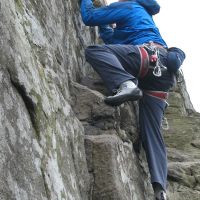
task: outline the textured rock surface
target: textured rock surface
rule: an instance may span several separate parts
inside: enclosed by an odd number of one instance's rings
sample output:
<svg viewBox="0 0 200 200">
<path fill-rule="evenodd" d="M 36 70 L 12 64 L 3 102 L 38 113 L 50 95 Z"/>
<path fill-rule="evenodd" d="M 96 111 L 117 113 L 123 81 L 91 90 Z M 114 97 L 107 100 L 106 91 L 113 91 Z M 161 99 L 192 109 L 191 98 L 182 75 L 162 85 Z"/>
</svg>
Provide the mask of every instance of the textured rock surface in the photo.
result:
<svg viewBox="0 0 200 200">
<path fill-rule="evenodd" d="M 96 29 L 86 27 L 82 24 L 79 11 L 79 1 L 71 0 L 1 0 L 0 5 L 0 122 L 0 199 L 5 200 L 55 200 L 59 199 L 74 200 L 110 199 L 121 200 L 153 200 L 151 185 L 143 151 L 139 156 L 132 147 L 137 141 L 138 136 L 137 129 L 137 103 L 127 103 L 117 108 L 106 106 L 103 101 L 106 91 L 98 77 L 85 62 L 84 55 L 84 49 L 87 45 L 98 42 Z M 168 148 L 169 164 L 169 193 L 170 199 L 175 200 L 200 199 L 200 115 L 194 111 L 183 83 L 178 85 L 176 91 L 171 94 L 170 105 L 166 113 L 170 127 L 164 134 Z"/>
<path fill-rule="evenodd" d="M 19 0 L 3 0 L 0 4 L 0 56 L 0 84 L 1 98 L 0 111 L 1 116 L 0 133 L 0 152 L 1 156 L 0 163 L 0 195 L 1 199 L 16 199 L 20 200 L 25 199 L 88 199 L 89 183 L 89 175 L 87 169 L 84 146 L 84 129 L 80 122 L 76 117 L 70 105 L 70 96 L 69 85 L 70 81 L 78 79 L 83 71 L 79 69 L 83 64 L 83 47 L 87 42 L 91 44 L 91 39 L 94 40 L 93 35 L 88 29 L 82 27 L 79 14 L 79 4 L 75 1 L 64 1 L 60 0 L 52 1 L 31 0 L 27 1 Z"/>
</svg>

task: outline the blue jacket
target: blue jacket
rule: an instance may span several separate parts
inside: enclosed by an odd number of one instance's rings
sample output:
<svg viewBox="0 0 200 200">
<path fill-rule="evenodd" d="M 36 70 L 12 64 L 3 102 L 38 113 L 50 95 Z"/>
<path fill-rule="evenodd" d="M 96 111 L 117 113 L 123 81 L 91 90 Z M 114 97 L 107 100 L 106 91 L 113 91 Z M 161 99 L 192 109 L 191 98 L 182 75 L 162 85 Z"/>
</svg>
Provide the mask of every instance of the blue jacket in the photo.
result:
<svg viewBox="0 0 200 200">
<path fill-rule="evenodd" d="M 164 46 L 167 46 L 165 42 L 162 38 L 158 29 L 153 21 L 152 16 L 158 13 L 160 9 L 159 4 L 154 0 L 133 0 L 125 2 L 119 2 L 113 3 L 108 6 L 97 8 L 94 7 L 91 0 L 82 0 L 81 5 L 81 13 L 83 21 L 87 26 L 99 26 L 100 30 L 100 36 L 106 44 L 131 44 L 136 45 L 146 43 L 152 41 L 160 44 Z M 117 28 L 111 28 L 108 24 L 114 24 L 115 23 Z"/>
</svg>

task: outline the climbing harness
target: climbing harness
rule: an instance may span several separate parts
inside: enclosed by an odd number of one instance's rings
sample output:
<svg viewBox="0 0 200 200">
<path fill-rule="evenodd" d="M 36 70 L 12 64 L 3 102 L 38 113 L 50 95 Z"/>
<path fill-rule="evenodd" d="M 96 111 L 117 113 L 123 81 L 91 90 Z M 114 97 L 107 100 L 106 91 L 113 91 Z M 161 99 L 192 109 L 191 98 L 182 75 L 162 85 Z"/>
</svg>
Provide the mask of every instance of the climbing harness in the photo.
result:
<svg viewBox="0 0 200 200">
<path fill-rule="evenodd" d="M 151 42 L 147 43 L 146 43 L 138 47 L 140 53 L 141 59 L 141 63 L 140 70 L 138 76 L 141 79 L 145 77 L 148 72 L 149 69 L 153 69 L 153 75 L 157 77 L 161 77 L 162 75 L 162 71 L 168 70 L 167 69 L 167 67 L 162 64 L 160 58 L 160 49 L 162 49 L 167 51 L 165 48 L 158 44 Z M 168 104 L 166 100 L 168 99 L 168 92 L 159 91 L 145 90 L 147 91 L 142 91 L 146 94 L 153 97 L 157 98 L 166 102 L 166 106 L 165 111 L 168 106 Z M 164 111 L 162 119 L 161 128 L 164 130 L 169 130 L 169 124 L 167 119 L 164 115 L 165 113 Z"/>
<path fill-rule="evenodd" d="M 140 53 L 141 61 L 140 71 L 139 72 L 138 77 L 142 79 L 143 78 L 145 77 L 148 72 L 149 69 L 153 69 L 153 74 L 154 76 L 158 77 L 162 76 L 162 71 L 167 70 L 167 67 L 162 64 L 160 58 L 159 53 L 160 55 L 160 49 L 166 50 L 167 51 L 164 47 L 160 45 L 153 42 L 148 42 L 150 43 L 145 43 L 141 45 L 138 45 L 138 49 Z"/>
</svg>

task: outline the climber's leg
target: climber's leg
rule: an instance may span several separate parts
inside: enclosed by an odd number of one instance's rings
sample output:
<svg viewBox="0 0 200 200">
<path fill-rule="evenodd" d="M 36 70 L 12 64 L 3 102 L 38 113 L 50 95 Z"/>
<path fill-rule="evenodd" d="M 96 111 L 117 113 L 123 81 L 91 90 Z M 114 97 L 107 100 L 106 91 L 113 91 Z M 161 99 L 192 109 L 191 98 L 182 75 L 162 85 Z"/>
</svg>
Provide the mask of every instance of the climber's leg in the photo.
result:
<svg viewBox="0 0 200 200">
<path fill-rule="evenodd" d="M 153 184 L 156 183 L 160 184 L 164 190 L 166 190 L 167 178 L 167 155 L 165 146 L 162 134 L 161 133 L 161 126 L 163 114 L 166 104 L 166 102 L 155 97 L 149 96 L 145 94 L 144 94 L 143 98 L 140 100 L 139 105 L 139 118 L 141 134 L 142 143 L 145 150 L 148 164 L 151 176 L 151 181 Z"/>
<path fill-rule="evenodd" d="M 86 53 L 86 60 L 91 64 L 94 69 L 100 76 L 103 80 L 106 86 L 109 90 L 111 92 L 116 89 L 124 82 L 128 80 L 132 80 L 137 86 L 137 80 L 135 77 L 137 74 L 139 70 L 140 62 L 140 55 L 137 47 L 132 45 L 96 45 L 92 46 L 89 46 L 86 50 L 85 55 Z"/>
</svg>

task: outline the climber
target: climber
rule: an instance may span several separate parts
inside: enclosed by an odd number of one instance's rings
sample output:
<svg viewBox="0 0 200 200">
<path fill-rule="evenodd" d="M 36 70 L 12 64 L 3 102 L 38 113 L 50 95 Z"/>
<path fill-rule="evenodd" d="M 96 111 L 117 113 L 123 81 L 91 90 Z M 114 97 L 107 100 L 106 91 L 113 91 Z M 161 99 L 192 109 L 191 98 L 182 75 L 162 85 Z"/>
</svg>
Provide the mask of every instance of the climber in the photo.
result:
<svg viewBox="0 0 200 200">
<path fill-rule="evenodd" d="M 169 89 L 173 86 L 174 80 L 174 75 L 181 65 L 186 56 L 180 48 L 168 48 L 153 20 L 152 15 L 156 14 L 160 11 L 160 7 L 156 0 L 121 0 L 110 5 L 97 8 L 94 6 L 91 0 L 82 0 L 81 5 L 81 13 L 83 21 L 87 26 L 99 26 L 99 33 L 105 44 L 101 45 L 94 45 L 87 47 L 85 53 L 86 59 L 100 76 L 111 95 L 105 98 L 105 103 L 112 106 L 118 106 L 127 101 L 134 101 L 139 100 L 139 114 L 140 136 L 146 155 L 151 176 L 151 180 L 155 195 L 155 199 L 160 200 L 166 200 L 167 170 L 167 155 L 163 137 L 161 133 L 161 122 L 166 104 Z M 115 24 L 115 28 L 112 28 L 112 24 Z"/>
</svg>

